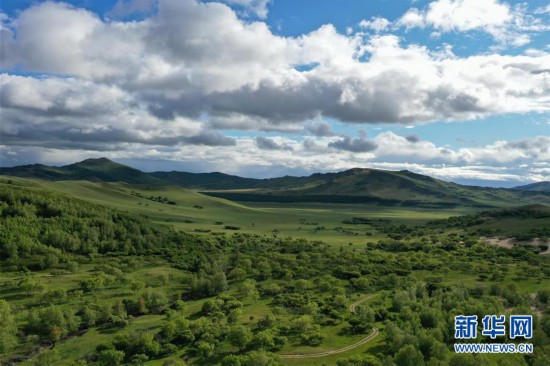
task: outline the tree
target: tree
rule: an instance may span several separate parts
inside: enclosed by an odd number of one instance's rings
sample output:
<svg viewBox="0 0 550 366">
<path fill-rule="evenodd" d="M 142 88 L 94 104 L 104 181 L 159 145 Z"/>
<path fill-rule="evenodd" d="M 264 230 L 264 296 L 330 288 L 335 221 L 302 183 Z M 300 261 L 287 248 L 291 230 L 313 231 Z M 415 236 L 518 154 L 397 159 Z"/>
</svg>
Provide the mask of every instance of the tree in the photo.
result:
<svg viewBox="0 0 550 366">
<path fill-rule="evenodd" d="M 198 352 L 201 357 L 205 358 L 209 358 L 213 356 L 214 354 L 214 345 L 208 342 L 204 341 L 200 340 L 202 341 L 197 342 L 196 347 Z"/>
<path fill-rule="evenodd" d="M 223 271 L 219 271 L 214 274 L 211 279 L 211 283 L 213 295 L 216 295 L 221 293 L 227 290 L 228 286 L 228 283 L 225 275 Z"/>
<path fill-rule="evenodd" d="M 272 332 L 269 330 L 265 330 L 258 332 L 253 338 L 253 342 L 254 348 L 266 350 L 270 350 L 274 348 L 275 348 L 275 341 Z"/>
<path fill-rule="evenodd" d="M 160 353 L 161 348 L 160 344 L 154 339 L 154 335 L 150 333 L 145 332 L 143 333 L 139 333 L 131 338 L 129 348 L 133 354 L 143 354 L 149 356 L 155 356 Z"/>
<path fill-rule="evenodd" d="M 309 331 L 313 328 L 314 323 L 312 317 L 308 315 L 304 315 L 296 319 L 292 322 L 292 327 L 296 334 L 301 334 L 305 333 Z"/>
<path fill-rule="evenodd" d="M 33 294 L 38 293 L 44 290 L 45 286 L 41 283 L 35 279 L 29 274 L 27 274 L 24 278 L 19 284 L 19 285 L 29 296 Z"/>
<path fill-rule="evenodd" d="M 256 282 L 254 280 L 248 279 L 243 282 L 239 288 L 239 289 L 241 293 L 244 298 L 249 298 L 255 301 L 259 299 L 259 293 L 256 286 Z"/>
<path fill-rule="evenodd" d="M 81 313 L 82 317 L 82 321 L 84 322 L 85 326 L 90 327 L 94 326 L 96 323 L 98 315 L 96 311 L 92 308 L 87 306 L 82 309 Z"/>
<path fill-rule="evenodd" d="M 368 279 L 365 277 L 359 277 L 361 278 L 352 279 L 352 283 L 353 287 L 360 291 L 364 291 L 368 290 L 370 284 Z"/>
<path fill-rule="evenodd" d="M 50 332 L 49 337 L 51 341 L 56 342 L 60 340 L 63 334 L 63 331 L 59 326 L 55 325 L 51 328 Z"/>
<path fill-rule="evenodd" d="M 141 281 L 139 281 L 133 280 L 135 281 L 131 281 L 130 286 L 131 290 L 135 293 L 137 293 L 144 289 L 145 288 L 145 284 Z"/>
<path fill-rule="evenodd" d="M 416 349 L 413 345 L 406 345 L 398 351 L 395 357 L 395 361 L 396 365 L 401 366 L 421 366 L 425 364 L 423 357 L 421 352 Z"/>
<path fill-rule="evenodd" d="M 165 307 L 168 302 L 168 299 L 163 291 L 157 289 L 147 288 L 140 296 L 145 300 L 145 304 L 146 308 L 153 312 L 157 312 L 161 310 Z"/>
<path fill-rule="evenodd" d="M 228 339 L 230 344 L 236 347 L 241 351 L 246 348 L 248 344 L 252 341 L 252 334 L 249 328 L 241 325 L 235 325 L 230 328 L 228 335 Z"/>
<path fill-rule="evenodd" d="M 54 349 L 47 349 L 39 354 L 36 358 L 33 364 L 35 366 L 54 366 L 58 364 L 61 358 L 58 351 L 55 347 Z"/>
<path fill-rule="evenodd" d="M 162 366 L 186 366 L 185 362 L 184 361 L 180 359 L 171 358 L 163 362 Z"/>
<path fill-rule="evenodd" d="M 240 316 L 242 315 L 242 310 L 239 308 L 237 308 L 230 311 L 227 317 L 227 322 L 230 324 L 234 324 L 238 321 Z"/>
<path fill-rule="evenodd" d="M 5 354 L 14 347 L 17 343 L 17 339 L 16 335 L 18 330 L 16 324 L 15 318 L 13 314 L 10 306 L 7 301 L 2 299 L 0 302 L 0 354 Z"/>
<path fill-rule="evenodd" d="M 449 364 L 449 366 L 474 366 L 478 365 L 478 364 L 475 358 L 472 354 L 455 354 L 450 357 Z"/>
<path fill-rule="evenodd" d="M 145 362 L 150 358 L 146 355 L 141 353 L 140 354 L 136 354 L 131 357 L 130 362 L 131 360 L 131 365 L 137 366 L 141 366 L 145 364 Z"/>
<path fill-rule="evenodd" d="M 98 364 L 102 366 L 112 366 L 121 365 L 123 360 L 124 360 L 125 354 L 123 351 L 121 351 L 113 349 L 102 350 L 98 355 Z"/>
<path fill-rule="evenodd" d="M 320 329 L 316 328 L 318 329 L 313 330 L 301 335 L 301 340 L 302 344 L 308 345 L 311 346 L 317 346 L 321 344 L 324 341 L 325 337 L 320 331 Z"/>
<path fill-rule="evenodd" d="M 113 315 L 117 316 L 121 318 L 126 318 L 127 316 L 127 314 L 125 306 L 122 300 L 117 300 L 113 307 Z"/>
<path fill-rule="evenodd" d="M 277 357 L 271 353 L 267 353 L 263 351 L 252 351 L 246 355 L 246 359 L 243 363 L 244 366 L 272 366 L 281 365 L 277 361 Z"/>
</svg>

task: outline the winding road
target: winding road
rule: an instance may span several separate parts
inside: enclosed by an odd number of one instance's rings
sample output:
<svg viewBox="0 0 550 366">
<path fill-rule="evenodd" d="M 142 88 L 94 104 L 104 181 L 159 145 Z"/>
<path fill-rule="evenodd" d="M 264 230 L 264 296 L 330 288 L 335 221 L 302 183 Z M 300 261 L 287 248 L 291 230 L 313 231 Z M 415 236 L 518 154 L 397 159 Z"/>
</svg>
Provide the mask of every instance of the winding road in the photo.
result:
<svg viewBox="0 0 550 366">
<path fill-rule="evenodd" d="M 348 346 L 342 348 L 315 353 L 301 354 L 284 354 L 278 355 L 282 358 L 287 359 L 312 358 L 321 357 L 340 353 L 348 351 L 358 347 L 366 343 L 375 338 L 379 334 L 379 330 L 374 326 L 373 332 L 364 338 L 357 342 Z M 362 303 L 378 295 L 376 294 L 372 294 L 364 297 L 351 304 L 349 307 L 351 313 L 356 313 L 356 307 Z"/>
</svg>

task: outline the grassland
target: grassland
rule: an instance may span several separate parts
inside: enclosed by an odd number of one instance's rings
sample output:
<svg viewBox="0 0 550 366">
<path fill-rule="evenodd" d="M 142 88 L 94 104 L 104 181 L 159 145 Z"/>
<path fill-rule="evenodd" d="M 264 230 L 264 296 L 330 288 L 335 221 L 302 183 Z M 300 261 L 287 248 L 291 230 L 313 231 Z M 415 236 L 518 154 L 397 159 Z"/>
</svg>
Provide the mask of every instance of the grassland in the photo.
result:
<svg viewBox="0 0 550 366">
<path fill-rule="evenodd" d="M 350 225 L 342 223 L 355 217 L 391 220 L 394 224 L 418 225 L 431 220 L 477 212 L 473 208 L 463 207 L 448 209 L 436 209 L 397 207 L 386 207 L 377 205 L 320 203 L 319 202 L 283 204 L 268 202 L 251 202 L 239 203 L 220 198 L 208 196 L 183 188 L 134 185 L 123 183 L 104 183 L 85 181 L 64 181 L 54 182 L 32 179 L 10 178 L 12 181 L 35 185 L 74 196 L 81 199 L 141 215 L 154 222 L 173 225 L 177 229 L 189 232 L 228 232 L 227 226 L 238 227 L 240 231 L 248 233 L 287 236 L 312 240 L 323 240 L 335 245 L 358 245 L 383 237 L 364 225 Z M 145 197 L 156 196 L 165 197 L 177 204 L 169 205 L 136 196 L 135 192 Z"/>
<path fill-rule="evenodd" d="M 191 365 L 227 365 L 231 356 L 267 358 L 281 365 L 335 365 L 353 357 L 374 357 L 380 365 L 397 363 L 404 346 L 396 341 L 396 328 L 406 337 L 432 342 L 436 346 L 449 347 L 436 334 L 449 332 L 449 320 L 457 310 L 492 308 L 496 311 L 531 311 L 540 318 L 539 328 L 543 330 L 548 310 L 543 291 L 550 288 L 550 256 L 543 256 L 528 248 L 505 249 L 487 246 L 480 238 L 479 229 L 512 235 L 550 225 L 548 217 L 493 217 L 477 222 L 478 209 L 470 207 L 441 209 L 393 207 L 359 204 L 236 202 L 204 195 L 181 187 L 82 181 L 45 181 L 37 179 L 0 177 L 2 189 L 28 189 L 29 202 L 48 193 L 73 205 L 90 202 L 89 212 L 101 212 L 102 208 L 134 215 L 149 223 L 204 239 L 187 257 L 180 257 L 180 251 L 189 249 L 186 243 L 141 252 L 137 249 L 106 251 L 99 253 L 59 252 L 61 260 L 47 268 L 28 270 L 21 263 L 30 263 L 30 258 L 8 259 L 0 274 L 0 300 L 6 300 L 13 312 L 20 331 L 26 334 L 11 351 L 0 358 L 6 362 L 27 365 L 46 365 L 45 354 L 56 351 L 58 358 L 51 365 L 102 365 L 101 352 L 119 341 L 121 335 L 151 334 L 163 349 L 142 360 L 126 358 L 123 364 L 165 365 L 168 360 L 182 360 Z M 121 311 L 118 321 L 105 320 L 89 327 L 84 325 L 52 342 L 46 332 L 39 336 L 28 330 L 30 314 L 37 309 L 49 309 L 48 295 L 58 290 L 70 295 L 55 302 L 55 307 L 82 317 L 82 308 L 115 311 L 144 296 L 142 291 L 157 291 L 165 301 L 162 307 L 144 312 Z M 192 293 L 193 276 L 199 280 L 210 279 L 221 268 L 229 280 L 221 293 L 198 296 Z M 182 315 L 196 338 L 171 349 L 167 346 L 178 341 L 166 338 L 165 330 L 174 317 Z M 316 358 L 277 358 L 276 354 L 309 354 L 338 349 L 355 343 L 371 333 L 373 326 L 380 330 L 379 335 L 363 345 L 342 353 Z M 4 199 L 2 223 L 7 225 L 19 215 L 35 215 L 26 201 L 12 209 Z M 252 333 L 254 339 L 241 350 L 230 341 L 230 329 L 241 325 Z M 206 310 L 226 295 L 240 304 L 238 316 L 232 320 L 226 310 Z M 266 328 L 274 337 L 285 338 L 279 346 L 259 347 L 256 338 L 266 327 L 264 322 L 272 318 L 277 320 Z M 305 332 L 319 339 L 310 343 L 292 328 L 305 314 L 313 319 Z M 83 292 L 83 283 L 102 276 L 111 278 L 100 290 Z M 364 309 L 360 320 L 348 307 L 367 294 L 376 295 L 361 305 Z M 427 353 L 423 356 L 445 366 L 454 356 L 448 350 L 438 355 Z M 414 312 L 437 317 L 437 324 L 426 330 Z M 206 320 L 216 338 L 199 336 L 196 327 Z M 505 356 L 476 359 L 478 364 L 497 365 Z M 57 225 L 56 217 L 32 216 L 35 222 Z M 211 342 L 214 352 L 201 351 L 202 342 Z M 34 282 L 33 289 L 20 285 L 30 278 Z M 537 347 L 545 353 L 549 346 L 542 341 Z M 266 262 L 271 268 L 267 275 L 261 271 Z M 178 311 L 177 301 L 184 299 L 185 307 Z M 359 322 L 365 329 L 354 330 L 354 322 Z M 132 289 L 132 283 L 142 283 L 142 289 Z M 255 361 L 242 361 L 241 365 L 256 365 Z M 244 290 L 247 284 L 252 287 L 252 296 Z"/>
</svg>

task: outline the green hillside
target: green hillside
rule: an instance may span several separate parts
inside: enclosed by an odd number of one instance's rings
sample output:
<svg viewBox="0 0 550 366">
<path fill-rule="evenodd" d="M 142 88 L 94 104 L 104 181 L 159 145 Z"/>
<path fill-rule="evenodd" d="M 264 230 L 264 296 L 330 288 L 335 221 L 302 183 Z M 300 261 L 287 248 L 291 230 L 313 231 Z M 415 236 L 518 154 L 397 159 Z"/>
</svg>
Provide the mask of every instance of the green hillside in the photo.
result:
<svg viewBox="0 0 550 366">
<path fill-rule="evenodd" d="M 305 177 L 293 177 L 289 176 L 267 179 L 253 179 L 218 173 L 157 172 L 146 173 L 124 165 L 113 162 L 105 158 L 88 159 L 78 163 L 59 167 L 50 167 L 42 165 L 28 165 L 10 168 L 0 168 L 0 175 L 40 179 L 50 181 L 73 181 L 77 180 L 97 182 L 120 182 L 151 187 L 162 187 L 177 186 L 202 191 L 211 196 L 237 201 L 290 203 L 303 202 L 337 203 L 342 204 L 360 203 L 391 207 L 396 206 L 434 208 L 470 207 L 478 209 L 483 208 L 513 206 L 535 203 L 550 203 L 550 193 L 542 190 L 523 190 L 466 186 L 441 180 L 407 171 L 390 171 L 357 168 L 335 173 L 318 173 Z"/>
<path fill-rule="evenodd" d="M 344 172 L 311 176 L 301 184 L 279 188 L 262 188 L 244 191 L 226 191 L 206 192 L 208 194 L 239 201 L 306 202 L 372 203 L 387 206 L 400 205 L 414 207 L 450 207 L 465 206 L 478 208 L 517 205 L 539 202 L 550 203 L 550 195 L 544 192 L 523 192 L 506 189 L 468 186 L 447 182 L 407 171 L 386 171 L 370 169 L 353 169 Z"/>
<path fill-rule="evenodd" d="M 546 240 L 550 240 L 550 207 L 539 204 L 521 206 L 482 211 L 478 213 L 448 218 L 434 221 L 428 224 L 434 227 L 441 227 L 449 229 L 462 230 L 486 236 L 497 236 L 510 237 L 522 240 L 528 240 L 536 238 L 540 238 Z"/>
<path fill-rule="evenodd" d="M 48 181 L 30 178 L 0 177 L 0 183 L 10 182 L 15 185 L 40 187 L 75 197 L 90 202 L 134 213 L 157 223 L 169 223 L 181 231 L 201 233 L 214 232 L 241 232 L 259 234 L 266 233 L 314 240 L 318 239 L 329 240 L 334 245 L 363 244 L 367 234 L 377 236 L 370 227 L 358 227 L 342 225 L 342 221 L 349 221 L 358 216 L 367 216 L 375 219 L 390 220 L 403 224 L 421 224 L 430 220 L 471 213 L 473 209 L 464 207 L 437 209 L 348 204 L 322 203 L 318 202 L 285 204 L 262 202 L 248 202 L 241 204 L 229 200 L 205 195 L 176 186 L 159 186 L 135 185 L 119 182 L 63 181 Z M 239 229 L 226 229 L 226 226 Z"/>
<path fill-rule="evenodd" d="M 514 187 L 513 189 L 518 190 L 524 191 L 541 192 L 550 192 L 550 182 L 548 181 L 544 181 L 542 182 L 538 182 L 521 186 Z"/>
<path fill-rule="evenodd" d="M 0 174 L 19 177 L 36 178 L 55 181 L 66 180 L 84 180 L 110 182 L 122 181 L 127 183 L 160 185 L 167 184 L 158 179 L 136 169 L 117 163 L 105 158 L 87 159 L 81 162 L 59 167 L 52 167 L 39 164 L 18 166 L 10 168 L 0 168 Z"/>
</svg>

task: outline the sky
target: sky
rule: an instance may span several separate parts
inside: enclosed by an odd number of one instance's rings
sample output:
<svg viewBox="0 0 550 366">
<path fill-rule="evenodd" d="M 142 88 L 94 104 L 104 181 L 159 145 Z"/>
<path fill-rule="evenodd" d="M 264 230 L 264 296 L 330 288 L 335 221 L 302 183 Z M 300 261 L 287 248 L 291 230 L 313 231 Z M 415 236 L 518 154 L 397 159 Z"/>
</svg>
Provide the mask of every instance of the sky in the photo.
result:
<svg viewBox="0 0 550 366">
<path fill-rule="evenodd" d="M 197 172 L 215 171 L 258 178 L 347 170 L 353 167 L 411 171 L 458 183 L 507 187 L 550 179 L 550 5 L 549 1 L 449 0 L 299 0 L 79 0 L 69 1 L 3 0 L 0 4 L 0 166 L 41 163 L 55 166 L 103 156 L 145 171 L 174 170 Z"/>
</svg>

